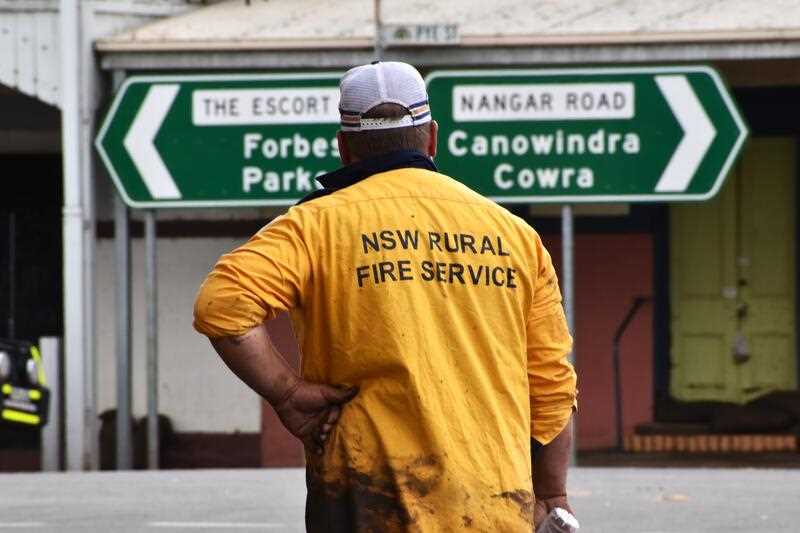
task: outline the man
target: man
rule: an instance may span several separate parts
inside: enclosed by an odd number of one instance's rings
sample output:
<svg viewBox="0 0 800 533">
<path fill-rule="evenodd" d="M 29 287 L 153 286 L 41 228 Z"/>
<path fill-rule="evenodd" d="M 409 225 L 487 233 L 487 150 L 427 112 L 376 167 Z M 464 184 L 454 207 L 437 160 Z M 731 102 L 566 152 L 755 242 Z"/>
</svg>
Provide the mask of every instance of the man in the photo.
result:
<svg viewBox="0 0 800 533">
<path fill-rule="evenodd" d="M 436 170 L 437 123 L 432 121 L 424 82 L 415 68 L 403 63 L 380 62 L 351 69 L 341 80 L 339 150 L 344 167 L 319 179 L 323 188 L 268 224 L 246 244 L 221 258 L 201 288 L 195 307 L 195 328 L 208 337 L 229 368 L 273 406 L 285 426 L 306 445 L 308 494 L 305 523 L 310 532 L 363 531 L 458 531 L 527 532 L 555 506 L 568 508 L 565 492 L 571 414 L 575 405 L 575 373 L 565 358 L 571 347 L 553 264 L 538 235 L 525 222 Z M 263 323 L 288 309 L 302 349 L 302 377 L 297 376 L 271 344 Z M 531 474 L 531 445 L 537 449 Z"/>
</svg>

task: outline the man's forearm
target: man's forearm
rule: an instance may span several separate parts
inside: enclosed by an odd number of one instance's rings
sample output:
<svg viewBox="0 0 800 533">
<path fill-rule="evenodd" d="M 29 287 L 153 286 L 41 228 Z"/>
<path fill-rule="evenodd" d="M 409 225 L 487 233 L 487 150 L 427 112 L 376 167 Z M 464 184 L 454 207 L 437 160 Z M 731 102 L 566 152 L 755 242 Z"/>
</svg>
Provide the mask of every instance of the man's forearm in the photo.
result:
<svg viewBox="0 0 800 533">
<path fill-rule="evenodd" d="M 211 339 L 212 345 L 228 367 L 243 381 L 272 405 L 276 406 L 286 399 L 298 385 L 299 378 L 279 353 L 272 343 L 267 332 L 265 323 L 239 336 Z"/>
<path fill-rule="evenodd" d="M 566 495 L 566 487 L 567 471 L 569 463 L 572 438 L 572 425 L 571 420 L 554 440 L 538 449 L 535 455 L 533 469 L 534 492 L 537 499 L 547 499 Z"/>
<path fill-rule="evenodd" d="M 212 344 L 225 363 L 237 376 L 271 404 L 283 424 L 289 431 L 303 442 L 307 449 L 322 454 L 324 444 L 338 420 L 344 405 L 355 397 L 358 392 L 358 387 L 336 387 L 324 384 L 306 382 L 298 377 L 271 343 L 266 327 L 263 323 L 240 336 L 211 339 Z"/>
</svg>

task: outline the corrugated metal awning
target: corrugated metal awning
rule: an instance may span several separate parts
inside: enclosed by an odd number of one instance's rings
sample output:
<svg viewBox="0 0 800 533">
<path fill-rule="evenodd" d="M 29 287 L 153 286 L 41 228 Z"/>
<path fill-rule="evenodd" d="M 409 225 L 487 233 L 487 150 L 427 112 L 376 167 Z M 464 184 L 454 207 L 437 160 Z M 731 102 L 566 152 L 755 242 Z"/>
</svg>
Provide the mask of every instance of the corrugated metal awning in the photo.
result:
<svg viewBox="0 0 800 533">
<path fill-rule="evenodd" d="M 416 24 L 447 23 L 459 25 L 461 47 L 729 42 L 800 41 L 800 3 L 796 0 L 675 0 L 666 1 L 626 0 L 569 0 L 532 2 L 528 0 L 383 0 L 382 19 L 387 24 Z M 373 0 L 230 0 L 186 14 L 152 23 L 131 31 L 97 41 L 97 49 L 103 53 L 155 51 L 167 52 L 186 51 L 357 49 L 371 47 L 374 29 Z"/>
<path fill-rule="evenodd" d="M 24 6 L 20 1 L 14 6 L 0 4 L 0 82 L 51 105 L 58 105 L 60 76 L 58 57 L 59 48 L 58 43 L 59 30 L 58 19 L 58 3 L 53 1 L 29 2 Z"/>
<path fill-rule="evenodd" d="M 0 83 L 54 106 L 60 105 L 60 41 L 59 0 L 0 0 Z M 156 17 L 173 15 L 196 7 L 183 0 L 84 0 L 86 17 L 84 22 L 88 36 L 102 36 L 115 33 L 128 28 L 148 23 Z"/>
</svg>

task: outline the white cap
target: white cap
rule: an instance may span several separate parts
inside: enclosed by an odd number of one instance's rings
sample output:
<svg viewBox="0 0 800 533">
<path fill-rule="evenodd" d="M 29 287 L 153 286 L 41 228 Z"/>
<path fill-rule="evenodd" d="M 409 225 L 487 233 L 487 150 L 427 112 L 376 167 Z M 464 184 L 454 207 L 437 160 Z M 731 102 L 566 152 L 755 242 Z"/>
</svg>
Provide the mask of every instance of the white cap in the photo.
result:
<svg viewBox="0 0 800 533">
<path fill-rule="evenodd" d="M 340 83 L 340 98 L 339 107 L 342 131 L 358 131 L 386 129 L 420 125 L 430 121 L 431 117 L 425 84 L 419 72 L 411 65 L 400 62 L 376 62 L 352 68 L 343 77 Z M 363 114 L 378 105 L 385 103 L 399 104 L 408 110 L 408 115 L 400 118 L 362 118 Z"/>
</svg>

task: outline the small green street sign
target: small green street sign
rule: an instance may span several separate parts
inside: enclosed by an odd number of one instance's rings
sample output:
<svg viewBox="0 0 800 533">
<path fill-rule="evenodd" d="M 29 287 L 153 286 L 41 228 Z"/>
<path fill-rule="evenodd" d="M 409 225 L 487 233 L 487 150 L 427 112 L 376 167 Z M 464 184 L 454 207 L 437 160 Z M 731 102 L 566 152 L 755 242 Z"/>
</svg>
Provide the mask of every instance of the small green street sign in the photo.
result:
<svg viewBox="0 0 800 533">
<path fill-rule="evenodd" d="M 339 73 L 315 74 L 171 76 L 129 77 L 117 93 L 96 139 L 96 146 L 110 174 L 126 203 L 135 208 L 284 205 L 292 204 L 318 187 L 314 177 L 341 166 L 335 136 L 339 126 L 338 99 Z"/>
<path fill-rule="evenodd" d="M 719 189 L 749 132 L 718 74 L 708 66 L 678 67 L 602 68 L 482 71 L 436 71 L 426 77 L 432 112 L 441 127 L 436 161 L 441 171 L 462 181 L 476 191 L 500 202 L 660 202 L 710 199 Z"/>
</svg>

